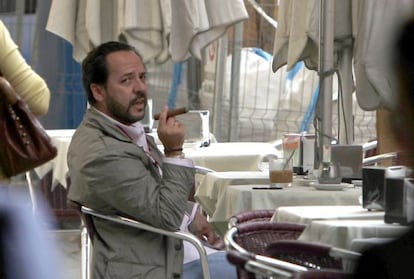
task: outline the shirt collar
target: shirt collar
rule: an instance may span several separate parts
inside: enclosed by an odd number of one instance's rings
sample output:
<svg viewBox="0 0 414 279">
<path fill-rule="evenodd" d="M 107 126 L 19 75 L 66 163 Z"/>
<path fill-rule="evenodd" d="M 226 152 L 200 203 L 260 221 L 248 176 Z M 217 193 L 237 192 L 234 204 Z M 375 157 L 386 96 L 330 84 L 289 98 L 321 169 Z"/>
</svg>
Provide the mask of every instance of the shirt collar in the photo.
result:
<svg viewBox="0 0 414 279">
<path fill-rule="evenodd" d="M 100 111 L 95 108 L 92 109 L 94 109 L 99 113 L 102 115 L 121 129 L 131 140 L 133 142 L 139 146 L 140 146 L 145 149 L 144 150 L 148 152 L 148 146 L 145 132 L 144 127 L 139 121 L 134 123 L 130 125 L 126 125 L 116 120 L 104 113 Z"/>
</svg>

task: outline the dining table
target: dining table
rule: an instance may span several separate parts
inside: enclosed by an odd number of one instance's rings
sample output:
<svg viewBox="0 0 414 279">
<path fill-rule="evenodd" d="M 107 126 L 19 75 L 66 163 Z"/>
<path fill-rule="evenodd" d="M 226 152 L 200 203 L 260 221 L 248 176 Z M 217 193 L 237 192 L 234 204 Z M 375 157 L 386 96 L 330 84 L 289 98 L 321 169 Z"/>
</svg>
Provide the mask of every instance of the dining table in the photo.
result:
<svg viewBox="0 0 414 279">
<path fill-rule="evenodd" d="M 281 156 L 279 151 L 271 143 L 263 142 L 216 142 L 204 147 L 200 147 L 193 144 L 184 144 L 183 151 L 187 157 L 193 160 L 195 165 L 216 171 L 258 171 L 258 167 L 259 163 L 268 158 Z M 75 129 L 57 129 L 53 130 L 45 130 L 51 139 L 53 144 L 57 147 L 58 153 L 56 157 L 35 169 L 36 174 L 41 178 L 45 176 L 48 172 L 52 171 L 52 182 L 51 189 L 53 190 L 57 185 L 61 185 L 66 189 L 68 185 L 67 177 L 68 173 L 68 168 L 66 160 L 68 149 Z M 163 149 L 162 144 L 157 146 L 162 151 Z"/>
<path fill-rule="evenodd" d="M 267 142 L 216 142 L 204 147 L 199 147 L 192 145 L 184 145 L 184 150 L 183 151 L 187 157 L 192 159 L 196 165 L 211 169 L 215 171 L 259 171 L 259 164 L 263 161 L 267 161 L 271 158 L 276 158 L 282 156 L 280 151 L 272 144 Z"/>
<path fill-rule="evenodd" d="M 283 206 L 276 209 L 270 221 L 281 222 L 291 222 L 309 225 L 313 220 L 341 220 L 345 219 L 350 220 L 364 220 L 375 219 L 384 220 L 384 211 L 368 210 L 362 207 L 362 205 L 315 205 L 311 206 Z"/>
<path fill-rule="evenodd" d="M 310 223 L 299 237 L 299 240 L 322 243 L 349 250 L 355 250 L 355 240 L 361 241 L 363 239 L 389 240 L 398 237 L 408 231 L 410 227 L 397 224 L 386 224 L 383 219 L 334 219 L 330 220 L 315 220 Z"/>
<path fill-rule="evenodd" d="M 192 159 L 198 168 L 204 168 L 213 172 L 220 171 L 245 171 L 255 173 L 249 176 L 249 183 L 263 183 L 260 181 L 266 181 L 267 173 L 259 171 L 260 165 L 263 161 L 267 161 L 271 158 L 280 157 L 281 153 L 273 144 L 266 142 L 213 142 L 206 146 L 198 146 L 191 142 L 185 142 L 183 148 L 187 158 Z M 57 156 L 51 160 L 34 169 L 34 171 L 41 181 L 44 194 L 56 212 L 67 212 L 66 198 L 67 192 L 70 182 L 68 175 L 67 154 L 75 129 L 49 129 L 45 131 L 50 137 L 52 142 L 57 148 Z M 201 184 L 204 178 L 204 174 L 196 174 L 196 185 Z M 163 149 L 162 145 L 157 145 L 161 152 Z M 218 184 L 226 183 L 223 181 Z M 240 180 L 236 180 L 241 184 Z"/>
<path fill-rule="evenodd" d="M 229 185 L 219 192 L 214 212 L 208 216 L 210 221 L 220 234 L 224 235 L 227 230 L 228 222 L 231 217 L 236 214 L 247 211 L 261 209 L 276 209 L 283 206 L 324 205 L 360 205 L 360 201 L 362 193 L 361 187 L 351 187 L 336 191 L 324 190 L 319 190 L 313 187 L 300 185 L 293 183 L 293 186 L 281 189 L 271 188 L 267 185 L 259 184 L 235 185 Z M 206 205 L 199 201 L 203 209 Z"/>
<path fill-rule="evenodd" d="M 268 172 L 260 171 L 230 171 L 222 172 L 214 171 L 206 174 L 204 178 L 200 180 L 200 184 L 196 187 L 195 197 L 202 207 L 205 212 L 208 216 L 212 216 L 216 210 L 216 204 L 221 202 L 217 201 L 224 197 L 223 191 L 226 191 L 226 187 L 233 185 L 253 184 L 268 185 L 269 183 L 269 177 Z"/>
<path fill-rule="evenodd" d="M 371 246 L 387 242 L 397 237 L 406 231 L 408 227 L 397 224 L 386 224 L 384 221 L 384 211 L 380 210 L 369 210 L 364 208 L 360 205 L 326 205 L 322 206 L 289 206 L 277 208 L 272 216 L 271 221 L 278 222 L 293 222 L 307 225 L 307 227 L 298 239 L 301 240 L 315 242 L 320 242 L 340 248 L 361 252 Z"/>
</svg>

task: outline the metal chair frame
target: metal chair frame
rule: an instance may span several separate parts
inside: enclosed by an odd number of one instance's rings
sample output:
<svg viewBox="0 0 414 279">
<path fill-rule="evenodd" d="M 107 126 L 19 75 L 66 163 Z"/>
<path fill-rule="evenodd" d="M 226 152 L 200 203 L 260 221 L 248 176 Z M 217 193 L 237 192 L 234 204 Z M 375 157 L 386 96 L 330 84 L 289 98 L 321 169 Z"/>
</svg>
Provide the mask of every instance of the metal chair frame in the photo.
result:
<svg viewBox="0 0 414 279">
<path fill-rule="evenodd" d="M 81 267 L 82 279 L 91 279 L 92 247 L 95 235 L 98 235 L 93 222 L 92 216 L 103 219 L 144 230 L 149 231 L 163 235 L 173 237 L 187 241 L 193 245 L 199 253 L 204 279 L 210 279 L 210 273 L 208 265 L 207 254 L 204 245 L 197 237 L 190 233 L 177 231 L 169 231 L 154 227 L 150 225 L 119 215 L 108 215 L 82 205 L 74 201 L 68 200 L 68 206 L 69 206 L 77 211 L 81 220 Z M 195 170 L 196 174 L 204 175 L 215 170 L 199 166 L 195 166 Z M 29 187 L 31 195 L 33 190 L 30 178 L 30 173 L 26 173 L 26 178 L 29 183 Z M 33 208 L 35 208 L 36 204 L 33 204 Z"/>
<path fill-rule="evenodd" d="M 38 204 L 37 206 L 37 201 L 35 191 L 33 184 L 32 178 L 31 175 L 30 170 L 25 172 L 25 178 L 28 186 L 30 197 L 32 204 L 32 208 L 33 214 L 35 214 L 37 210 Z"/>
<path fill-rule="evenodd" d="M 208 264 L 208 259 L 206 251 L 202 241 L 190 233 L 178 231 L 169 231 L 158 228 L 152 226 L 127 217 L 113 214 L 109 215 L 76 203 L 76 202 L 71 201 L 72 204 L 78 205 L 78 211 L 81 217 L 82 223 L 81 235 L 82 241 L 82 279 L 87 279 L 91 278 L 92 248 L 93 242 L 95 237 L 99 237 L 99 233 L 95 230 L 92 217 L 104 219 L 110 221 L 143 230 L 144 230 L 171 237 L 177 238 L 190 243 L 196 248 L 199 254 L 204 279 L 210 279 L 210 272 Z"/>
</svg>

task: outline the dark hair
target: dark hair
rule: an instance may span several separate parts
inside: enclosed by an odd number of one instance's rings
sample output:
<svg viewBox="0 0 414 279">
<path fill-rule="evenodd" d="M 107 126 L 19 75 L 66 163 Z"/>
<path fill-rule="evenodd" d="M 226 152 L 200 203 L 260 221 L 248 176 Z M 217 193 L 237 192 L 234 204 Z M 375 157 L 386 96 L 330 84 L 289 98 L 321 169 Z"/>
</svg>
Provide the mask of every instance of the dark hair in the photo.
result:
<svg viewBox="0 0 414 279">
<path fill-rule="evenodd" d="M 90 104 L 93 105 L 96 101 L 93 96 L 90 86 L 93 83 L 104 85 L 106 84 L 109 75 L 107 65 L 106 56 L 113 52 L 122 51 L 133 51 L 142 61 L 142 57 L 136 49 L 132 46 L 122 42 L 112 41 L 101 44 L 90 51 L 82 63 L 82 78 L 83 86 Z"/>
</svg>

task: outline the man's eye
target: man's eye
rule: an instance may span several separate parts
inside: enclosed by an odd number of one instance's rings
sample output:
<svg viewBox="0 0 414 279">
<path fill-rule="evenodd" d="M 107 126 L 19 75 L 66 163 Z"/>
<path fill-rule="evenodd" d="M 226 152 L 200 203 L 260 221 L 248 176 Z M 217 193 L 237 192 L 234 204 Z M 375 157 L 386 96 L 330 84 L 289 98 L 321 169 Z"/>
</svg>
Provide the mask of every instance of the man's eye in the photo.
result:
<svg viewBox="0 0 414 279">
<path fill-rule="evenodd" d="M 121 83 L 128 83 L 130 80 L 130 78 L 125 78 L 121 80 Z"/>
</svg>

